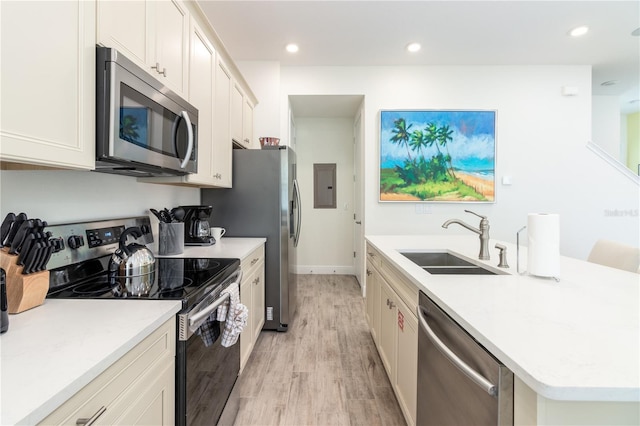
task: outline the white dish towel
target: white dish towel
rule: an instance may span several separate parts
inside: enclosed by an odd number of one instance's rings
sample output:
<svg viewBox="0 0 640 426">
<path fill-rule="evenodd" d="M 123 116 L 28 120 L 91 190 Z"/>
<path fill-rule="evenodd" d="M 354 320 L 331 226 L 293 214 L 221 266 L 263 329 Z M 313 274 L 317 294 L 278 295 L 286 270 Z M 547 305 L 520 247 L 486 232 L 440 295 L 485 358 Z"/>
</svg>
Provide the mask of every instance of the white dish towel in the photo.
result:
<svg viewBox="0 0 640 426">
<path fill-rule="evenodd" d="M 221 295 L 229 293 L 230 298 L 217 308 L 217 317 L 218 321 L 225 321 L 225 325 L 221 338 L 221 345 L 224 347 L 230 347 L 236 343 L 240 334 L 246 325 L 248 317 L 248 308 L 244 305 L 240 303 L 239 292 L 239 284 L 233 283 L 221 292 Z"/>
</svg>

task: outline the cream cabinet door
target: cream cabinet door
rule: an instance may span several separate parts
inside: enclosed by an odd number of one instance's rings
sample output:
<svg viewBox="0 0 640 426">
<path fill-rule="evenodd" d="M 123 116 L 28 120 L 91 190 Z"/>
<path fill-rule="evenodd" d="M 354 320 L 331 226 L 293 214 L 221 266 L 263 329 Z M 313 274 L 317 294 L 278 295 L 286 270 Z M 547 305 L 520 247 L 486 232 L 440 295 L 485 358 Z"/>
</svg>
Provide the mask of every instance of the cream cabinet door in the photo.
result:
<svg viewBox="0 0 640 426">
<path fill-rule="evenodd" d="M 151 65 L 158 74 L 158 78 L 178 93 L 186 96 L 188 83 L 188 64 L 189 16 L 186 7 L 177 0 L 153 0 L 155 11 L 155 64 Z"/>
<path fill-rule="evenodd" d="M 252 325 L 254 343 L 258 338 L 265 321 L 265 273 L 264 264 L 263 262 L 257 271 L 255 278 L 251 281 L 252 289 L 252 306 L 253 310 Z"/>
<path fill-rule="evenodd" d="M 153 36 L 155 29 L 153 17 L 150 11 L 151 2 L 143 0 L 117 1 L 109 0 L 97 0 L 97 42 L 105 46 L 114 48 L 145 69 L 150 69 L 146 66 L 155 60 L 153 51 L 155 47 L 155 40 Z"/>
<path fill-rule="evenodd" d="M 116 49 L 180 95 L 187 97 L 188 82 L 189 46 L 189 14 L 184 4 L 179 0 L 139 0 L 127 1 L 99 0 L 97 10 L 97 41 L 102 45 Z"/>
<path fill-rule="evenodd" d="M 231 136 L 232 140 L 241 145 L 246 145 L 243 141 L 243 119 L 244 97 L 242 90 L 235 82 L 232 86 L 231 103 Z"/>
<path fill-rule="evenodd" d="M 247 306 L 249 313 L 247 323 L 240 336 L 240 371 L 242 372 L 248 360 L 254 345 L 252 333 L 251 321 L 254 316 L 252 302 L 252 287 L 251 280 L 252 276 L 245 276 L 241 282 L 240 291 L 240 299 L 241 303 Z"/>
<path fill-rule="evenodd" d="M 95 165 L 95 1 L 21 1 L 1 2 L 2 67 L 1 80 L 0 161 L 74 169 L 93 169 Z"/>
<path fill-rule="evenodd" d="M 396 365 L 396 329 L 397 307 L 395 299 L 395 294 L 383 278 L 380 281 L 380 312 L 379 349 L 381 358 L 390 379 L 391 383 L 395 383 Z"/>
<path fill-rule="evenodd" d="M 253 119 L 254 107 L 248 98 L 245 97 L 243 105 L 243 112 L 242 116 L 243 128 L 242 141 L 244 145 L 248 148 L 254 148 L 253 139 Z"/>
<path fill-rule="evenodd" d="M 190 77 L 189 100 L 198 110 L 198 131 L 197 164 L 198 170 L 196 174 L 191 174 L 186 177 L 187 182 L 199 183 L 205 185 L 211 185 L 215 183 L 213 176 L 213 118 L 215 83 L 216 52 L 204 33 L 196 23 L 192 21 L 192 29 L 190 33 L 190 62 L 189 71 Z"/>
<path fill-rule="evenodd" d="M 366 281 L 366 314 L 367 320 L 374 342 L 378 343 L 378 338 L 380 326 L 380 279 L 377 271 L 370 260 L 367 260 Z"/>
<path fill-rule="evenodd" d="M 398 298 L 396 329 L 397 337 L 397 345 L 396 380 L 394 384 L 399 403 L 410 425 L 415 425 L 416 420 L 417 378 L 418 327 L 418 321 L 416 315 Z"/>
<path fill-rule="evenodd" d="M 228 67 L 219 57 L 216 62 L 215 75 L 215 95 L 213 140 L 212 147 L 212 170 L 217 186 L 224 187 L 232 187 L 232 150 L 231 127 L 231 117 L 230 113 L 232 82 L 232 77 Z"/>
</svg>

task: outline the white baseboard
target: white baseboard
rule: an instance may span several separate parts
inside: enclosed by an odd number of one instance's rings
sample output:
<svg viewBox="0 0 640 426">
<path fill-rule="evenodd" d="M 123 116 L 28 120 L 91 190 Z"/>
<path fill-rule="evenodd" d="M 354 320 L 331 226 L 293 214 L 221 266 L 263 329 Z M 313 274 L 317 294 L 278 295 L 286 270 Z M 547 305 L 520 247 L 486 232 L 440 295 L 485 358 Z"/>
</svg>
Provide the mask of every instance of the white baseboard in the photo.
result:
<svg viewBox="0 0 640 426">
<path fill-rule="evenodd" d="M 355 268 L 352 266 L 342 266 L 320 265 L 297 265 L 296 270 L 296 274 L 312 274 L 333 275 L 355 275 Z"/>
</svg>

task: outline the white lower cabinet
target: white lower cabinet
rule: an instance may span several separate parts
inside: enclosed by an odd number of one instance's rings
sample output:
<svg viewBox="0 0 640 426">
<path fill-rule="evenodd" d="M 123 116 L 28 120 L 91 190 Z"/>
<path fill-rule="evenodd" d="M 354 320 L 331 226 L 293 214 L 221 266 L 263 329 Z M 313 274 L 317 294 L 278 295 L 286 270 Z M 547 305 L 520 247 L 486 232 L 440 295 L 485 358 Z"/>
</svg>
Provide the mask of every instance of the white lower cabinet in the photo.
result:
<svg viewBox="0 0 640 426">
<path fill-rule="evenodd" d="M 86 424 L 93 420 L 95 425 L 172 425 L 175 420 L 175 365 L 176 323 L 175 319 L 170 319 L 61 406 L 41 422 L 42 425 L 67 425 Z"/>
<path fill-rule="evenodd" d="M 415 312 L 418 290 L 405 281 L 400 281 L 390 265 L 384 261 L 377 251 L 367 247 L 367 266 L 366 297 L 367 315 L 372 335 L 406 421 L 410 425 L 415 425 L 417 402 L 417 362 L 418 340 L 418 320 Z"/>
<path fill-rule="evenodd" d="M 248 307 L 249 313 L 247 324 L 240 337 L 241 369 L 241 373 L 246 364 L 262 329 L 265 321 L 265 282 L 264 245 L 262 245 L 240 261 L 243 274 L 240 290 L 241 303 Z"/>
<path fill-rule="evenodd" d="M 76 0 L 72 1 L 13 1 L 1 2 L 2 71 L 0 75 L 2 91 L 1 102 L 2 119 L 0 125 L 0 160 L 5 168 L 12 168 L 15 163 L 66 169 L 94 169 L 95 162 L 95 1 Z"/>
</svg>

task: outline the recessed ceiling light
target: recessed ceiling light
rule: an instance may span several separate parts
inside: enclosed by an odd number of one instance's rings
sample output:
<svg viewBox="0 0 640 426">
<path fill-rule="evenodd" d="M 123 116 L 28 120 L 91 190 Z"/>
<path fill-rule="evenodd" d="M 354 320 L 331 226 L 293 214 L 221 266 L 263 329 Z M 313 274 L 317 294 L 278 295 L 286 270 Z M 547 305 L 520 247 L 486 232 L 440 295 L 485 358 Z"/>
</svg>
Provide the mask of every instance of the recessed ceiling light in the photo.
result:
<svg viewBox="0 0 640 426">
<path fill-rule="evenodd" d="M 291 53 L 295 53 L 299 51 L 299 48 L 297 44 L 291 43 L 286 46 L 286 48 L 287 52 Z"/>
<path fill-rule="evenodd" d="M 580 26 L 573 29 L 569 32 L 570 35 L 574 37 L 577 37 L 585 35 L 588 31 L 589 30 L 588 26 Z"/>
<path fill-rule="evenodd" d="M 617 84 L 619 82 L 616 80 L 608 80 L 610 81 L 605 81 L 600 84 L 602 86 L 612 86 Z"/>
<path fill-rule="evenodd" d="M 418 43 L 414 43 L 416 42 L 408 44 L 406 48 L 408 52 L 414 53 L 419 51 L 421 49 L 421 45 Z"/>
</svg>

